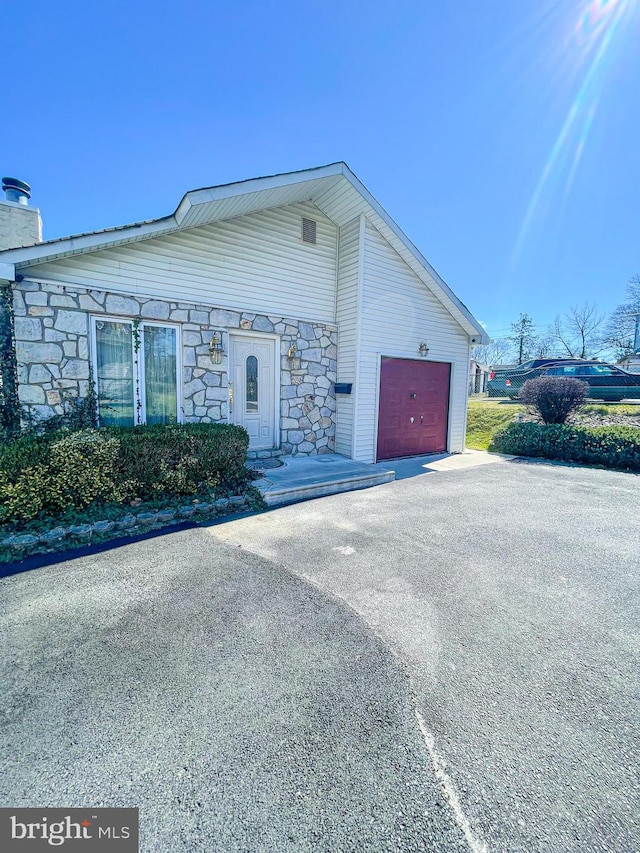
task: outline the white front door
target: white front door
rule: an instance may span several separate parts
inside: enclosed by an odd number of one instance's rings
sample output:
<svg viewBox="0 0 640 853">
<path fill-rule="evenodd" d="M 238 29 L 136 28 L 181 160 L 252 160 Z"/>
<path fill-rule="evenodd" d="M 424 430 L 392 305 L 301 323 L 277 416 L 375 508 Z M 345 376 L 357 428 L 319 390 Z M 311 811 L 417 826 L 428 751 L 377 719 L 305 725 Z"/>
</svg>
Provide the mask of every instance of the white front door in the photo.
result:
<svg viewBox="0 0 640 853">
<path fill-rule="evenodd" d="M 256 336 L 230 335 L 230 418 L 231 422 L 241 425 L 248 431 L 250 439 L 250 449 L 263 449 L 276 447 L 276 398 L 275 365 L 276 343 L 275 339 Z"/>
</svg>

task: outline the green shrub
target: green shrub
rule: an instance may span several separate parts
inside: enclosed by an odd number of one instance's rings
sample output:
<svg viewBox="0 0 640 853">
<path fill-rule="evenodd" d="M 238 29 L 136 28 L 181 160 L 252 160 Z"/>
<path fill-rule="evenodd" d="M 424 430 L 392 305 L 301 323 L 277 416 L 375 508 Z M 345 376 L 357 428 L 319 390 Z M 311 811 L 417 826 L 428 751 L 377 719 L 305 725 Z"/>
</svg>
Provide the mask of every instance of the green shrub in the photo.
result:
<svg viewBox="0 0 640 853">
<path fill-rule="evenodd" d="M 587 383 L 578 379 L 548 376 L 542 376 L 525 382 L 518 396 L 519 402 L 531 407 L 539 414 L 545 424 L 564 424 L 571 413 L 579 409 L 584 403 L 588 395 L 589 387 Z"/>
<path fill-rule="evenodd" d="M 491 449 L 504 453 L 575 462 L 628 470 L 640 470 L 640 429 L 627 426 L 608 426 L 592 428 L 530 423 L 513 423 L 495 436 Z"/>
<path fill-rule="evenodd" d="M 46 463 L 50 453 L 50 447 L 55 436 L 38 436 L 30 434 L 25 434 L 12 438 L 6 438 L 0 445 L 0 471 L 5 473 L 9 479 L 15 479 L 26 468 Z"/>
<path fill-rule="evenodd" d="M 3 468 L 0 472 L 0 520 L 13 519 L 31 519 L 42 513 L 49 514 L 60 514 L 71 508 L 81 509 L 96 501 L 105 502 L 122 501 L 127 495 L 117 481 L 116 472 L 118 445 L 116 440 L 107 438 L 96 431 L 85 431 L 61 436 L 49 442 L 37 442 L 33 448 L 24 440 L 22 461 L 27 463 L 21 470 L 17 470 L 16 457 L 12 457 L 13 469 L 11 473 Z M 47 458 L 34 461 L 46 448 Z"/>
<path fill-rule="evenodd" d="M 132 480 L 137 496 L 153 495 L 161 492 L 167 494 L 195 494 L 202 485 L 230 487 L 247 474 L 244 466 L 249 439 L 243 427 L 226 424 L 178 424 L 165 426 L 112 427 L 104 431 L 117 438 L 120 444 L 119 461 L 121 480 Z"/>
<path fill-rule="evenodd" d="M 40 515 L 56 515 L 72 509 L 82 509 L 90 505 L 120 502 L 134 498 L 155 498 L 165 495 L 190 495 L 215 488 L 219 491 L 231 492 L 246 484 L 250 475 L 244 464 L 249 438 L 243 427 L 225 424 L 191 424 L 185 425 L 93 429 L 76 432 L 62 431 L 40 435 L 28 434 L 0 446 L 0 521 L 33 519 Z"/>
</svg>

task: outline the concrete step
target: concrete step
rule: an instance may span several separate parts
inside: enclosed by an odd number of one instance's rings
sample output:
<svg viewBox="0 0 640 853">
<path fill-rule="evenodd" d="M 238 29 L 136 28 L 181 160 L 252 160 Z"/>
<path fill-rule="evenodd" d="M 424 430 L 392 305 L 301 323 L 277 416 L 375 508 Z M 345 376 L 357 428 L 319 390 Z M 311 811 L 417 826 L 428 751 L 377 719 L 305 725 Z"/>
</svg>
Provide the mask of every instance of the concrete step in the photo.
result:
<svg viewBox="0 0 640 853">
<path fill-rule="evenodd" d="M 374 466 L 352 460 L 337 454 L 327 454 L 316 456 L 281 456 L 282 466 L 276 469 L 266 471 L 263 479 L 255 481 L 254 485 L 260 490 L 267 505 L 273 507 L 338 493 L 367 488 L 385 483 L 396 479 L 393 471 L 379 469 Z"/>
<path fill-rule="evenodd" d="M 274 458 L 279 458 L 282 454 L 282 450 L 278 448 L 272 449 L 247 451 L 247 461 L 252 462 L 258 460 Z"/>
</svg>

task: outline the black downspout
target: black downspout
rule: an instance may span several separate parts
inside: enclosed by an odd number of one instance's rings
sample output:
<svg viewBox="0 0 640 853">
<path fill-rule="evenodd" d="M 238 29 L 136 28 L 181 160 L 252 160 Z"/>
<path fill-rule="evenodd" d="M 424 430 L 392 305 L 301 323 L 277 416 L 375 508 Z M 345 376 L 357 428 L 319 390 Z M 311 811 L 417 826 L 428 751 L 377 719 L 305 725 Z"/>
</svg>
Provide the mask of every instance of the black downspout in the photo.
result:
<svg viewBox="0 0 640 853">
<path fill-rule="evenodd" d="M 0 435 L 13 436 L 20 431 L 20 407 L 18 395 L 17 361 L 16 357 L 12 286 L 10 282 L 0 282 L 0 377 L 2 385 L 0 395 Z"/>
</svg>

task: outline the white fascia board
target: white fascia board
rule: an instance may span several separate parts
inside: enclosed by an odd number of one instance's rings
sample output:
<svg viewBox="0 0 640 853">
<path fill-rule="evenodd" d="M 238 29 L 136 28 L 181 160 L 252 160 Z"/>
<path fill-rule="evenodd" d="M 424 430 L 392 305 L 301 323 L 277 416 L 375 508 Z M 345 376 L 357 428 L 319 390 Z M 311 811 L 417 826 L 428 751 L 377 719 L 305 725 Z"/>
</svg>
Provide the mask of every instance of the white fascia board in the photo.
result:
<svg viewBox="0 0 640 853">
<path fill-rule="evenodd" d="M 158 234 L 176 230 L 177 226 L 174 217 L 170 216 L 150 222 L 119 227 L 113 230 L 69 237 L 42 243 L 27 247 L 5 250 L 2 254 L 2 261 L 9 261 L 19 267 L 23 265 L 27 266 L 36 263 L 42 263 L 60 257 L 102 249 L 110 246 L 134 241 Z"/>
<path fill-rule="evenodd" d="M 185 194 L 173 215 L 149 222 L 134 224 L 91 234 L 74 236 L 29 247 L 12 249 L 1 253 L 3 262 L 0 266 L 27 266 L 70 255 L 93 251 L 131 242 L 163 233 L 180 230 L 181 224 L 193 206 L 289 186 L 309 181 L 317 181 L 328 177 L 343 176 L 390 230 L 392 234 L 425 272 L 439 290 L 445 306 L 447 301 L 460 313 L 463 327 L 473 337 L 478 337 L 478 343 L 490 343 L 490 337 L 398 226 L 344 162 L 337 162 L 325 166 L 294 172 L 252 179 L 219 186 L 191 191 Z"/>
<path fill-rule="evenodd" d="M 472 329 L 466 329 L 473 337 L 480 336 L 478 343 L 488 344 L 490 339 L 485 330 L 478 322 L 424 257 L 384 209 L 345 164 L 341 164 L 344 168 L 342 172 L 354 187 L 411 254 L 416 259 L 443 294 L 458 310 Z"/>
<path fill-rule="evenodd" d="M 127 225 L 94 233 L 79 235 L 41 243 L 30 247 L 11 249 L 1 253 L 2 259 L 18 265 L 40 263 L 60 257 L 101 249 L 180 229 L 181 223 L 192 206 L 212 201 L 241 196 L 247 194 L 337 175 L 344 174 L 345 163 L 334 163 L 326 166 L 290 173 L 248 180 L 220 186 L 191 191 L 184 196 L 174 214 L 152 221 Z"/>
<path fill-rule="evenodd" d="M 11 282 L 15 281 L 15 265 L 8 263 L 0 263 L 0 281 L 7 282 Z"/>
<path fill-rule="evenodd" d="M 319 180 L 328 177 L 344 174 L 345 164 L 340 162 L 317 168 L 248 180 L 219 186 L 191 191 L 186 194 L 180 203 L 175 214 L 176 222 L 180 223 L 192 205 L 207 203 L 259 192 L 276 188 L 282 188 L 303 182 Z"/>
</svg>

